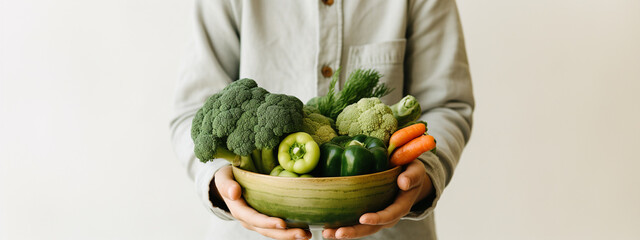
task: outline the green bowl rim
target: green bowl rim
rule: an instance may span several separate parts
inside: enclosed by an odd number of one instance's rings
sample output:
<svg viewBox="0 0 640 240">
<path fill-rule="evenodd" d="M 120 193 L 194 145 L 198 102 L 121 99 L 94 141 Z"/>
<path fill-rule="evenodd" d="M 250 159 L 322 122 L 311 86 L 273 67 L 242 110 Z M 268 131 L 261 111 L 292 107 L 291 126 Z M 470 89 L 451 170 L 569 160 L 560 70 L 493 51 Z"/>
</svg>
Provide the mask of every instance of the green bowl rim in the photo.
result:
<svg viewBox="0 0 640 240">
<path fill-rule="evenodd" d="M 244 174 L 254 175 L 258 175 L 260 177 L 279 179 L 297 179 L 302 181 L 321 180 L 326 180 L 330 179 L 332 180 L 349 179 L 366 178 L 371 177 L 377 175 L 382 175 L 387 174 L 392 171 L 396 171 L 396 169 L 398 169 L 402 167 L 403 166 L 397 166 L 387 170 L 380 172 L 372 173 L 368 174 L 351 176 L 329 177 L 322 177 L 302 178 L 286 177 L 274 176 L 266 174 L 258 173 L 245 170 L 232 165 L 233 169 L 241 172 Z"/>
</svg>

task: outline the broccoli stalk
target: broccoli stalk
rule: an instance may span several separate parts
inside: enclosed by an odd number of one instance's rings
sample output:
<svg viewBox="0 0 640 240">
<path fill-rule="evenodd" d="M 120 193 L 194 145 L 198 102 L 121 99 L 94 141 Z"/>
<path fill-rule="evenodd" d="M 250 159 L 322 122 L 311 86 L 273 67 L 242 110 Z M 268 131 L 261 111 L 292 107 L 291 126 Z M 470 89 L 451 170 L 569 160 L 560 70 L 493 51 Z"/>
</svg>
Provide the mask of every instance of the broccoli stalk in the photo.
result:
<svg viewBox="0 0 640 240">
<path fill-rule="evenodd" d="M 268 174 L 278 165 L 279 165 L 277 158 L 276 153 L 273 149 L 262 149 L 261 154 L 261 159 L 262 163 L 263 173 Z"/>
<path fill-rule="evenodd" d="M 257 172 L 265 174 L 269 174 L 278 164 L 273 149 L 257 149 L 252 152 L 251 156 L 253 161 L 255 165 L 256 171 Z"/>
<path fill-rule="evenodd" d="M 256 168 L 250 156 L 241 156 L 237 155 L 223 147 L 219 147 L 218 149 L 217 147 L 214 157 L 227 160 L 235 166 L 246 170 L 255 172 Z"/>
<path fill-rule="evenodd" d="M 241 156 L 238 158 L 234 159 L 233 163 L 232 161 L 233 166 L 235 166 L 248 171 L 257 172 L 256 168 L 250 156 Z"/>
</svg>

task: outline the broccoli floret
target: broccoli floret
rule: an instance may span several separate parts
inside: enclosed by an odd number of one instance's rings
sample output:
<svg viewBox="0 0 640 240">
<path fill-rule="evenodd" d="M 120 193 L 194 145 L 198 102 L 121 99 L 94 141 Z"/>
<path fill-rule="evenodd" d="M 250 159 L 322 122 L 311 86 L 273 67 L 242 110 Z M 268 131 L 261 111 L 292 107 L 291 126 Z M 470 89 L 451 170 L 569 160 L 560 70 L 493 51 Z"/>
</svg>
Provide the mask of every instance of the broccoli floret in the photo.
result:
<svg viewBox="0 0 640 240">
<path fill-rule="evenodd" d="M 281 94 L 269 94 L 265 99 L 264 103 L 258 107 L 256 114 L 258 119 L 254 128 L 255 136 L 255 146 L 262 149 L 271 149 L 277 146 L 280 142 L 280 138 L 289 133 L 301 131 L 302 127 L 303 108 L 303 104 L 297 97 Z"/>
<path fill-rule="evenodd" d="M 263 103 L 265 98 L 269 93 L 263 88 L 256 87 L 251 90 L 251 99 L 243 103 L 241 107 L 243 113 L 236 123 L 236 127 L 232 133 L 228 136 L 226 144 L 227 144 L 227 148 L 235 153 L 243 156 L 247 156 L 252 153 L 252 151 L 256 149 L 255 144 L 255 134 L 252 130 L 257 123 L 256 113 L 259 106 Z"/>
<path fill-rule="evenodd" d="M 214 102 L 219 98 L 220 94 L 215 94 L 210 97 L 202 108 L 198 110 L 193 120 L 192 125 L 191 137 L 194 141 L 194 152 L 197 158 L 204 162 L 204 161 L 215 158 L 216 149 L 224 145 L 224 141 L 212 134 L 213 128 L 213 115 L 220 110 L 212 108 Z"/>
<path fill-rule="evenodd" d="M 194 151 L 196 155 L 199 159 L 211 159 L 215 158 L 216 151 L 222 140 L 216 138 L 210 134 L 201 134 L 194 140 L 195 144 Z"/>
<path fill-rule="evenodd" d="M 388 143 L 390 136 L 397 128 L 397 121 L 393 114 L 392 110 L 386 105 L 382 103 L 380 99 L 375 97 L 373 98 L 364 98 L 355 103 L 348 106 L 338 115 L 336 123 L 340 135 L 345 135 L 354 136 L 359 134 L 363 134 L 381 139 L 386 143 Z"/>
<path fill-rule="evenodd" d="M 236 81 L 226 87 L 222 90 L 221 95 L 212 105 L 212 109 L 217 110 L 213 112 L 215 117 L 213 121 L 213 128 L 212 130 L 214 135 L 220 137 L 226 137 L 234 131 L 236 127 L 236 123 L 240 118 L 244 112 L 242 108 L 243 104 L 255 98 L 252 93 L 253 88 L 258 88 L 256 82 L 250 79 L 242 79 L 237 81 Z M 268 93 L 265 90 L 264 93 Z"/>
<path fill-rule="evenodd" d="M 334 121 L 330 118 L 323 115 L 314 107 L 305 105 L 303 108 L 304 115 L 303 120 L 302 131 L 303 131 L 311 135 L 312 137 L 319 145 L 329 141 L 338 135 L 332 126 L 335 125 Z"/>
<path fill-rule="evenodd" d="M 210 96 L 203 106 L 197 112 L 192 122 L 191 136 L 194 142 L 201 132 L 210 132 L 212 127 L 210 120 L 205 124 L 202 123 L 205 121 L 205 116 L 208 117 L 210 116 L 209 111 L 213 110 L 212 106 L 217 100 L 221 94 L 215 94 Z"/>
</svg>

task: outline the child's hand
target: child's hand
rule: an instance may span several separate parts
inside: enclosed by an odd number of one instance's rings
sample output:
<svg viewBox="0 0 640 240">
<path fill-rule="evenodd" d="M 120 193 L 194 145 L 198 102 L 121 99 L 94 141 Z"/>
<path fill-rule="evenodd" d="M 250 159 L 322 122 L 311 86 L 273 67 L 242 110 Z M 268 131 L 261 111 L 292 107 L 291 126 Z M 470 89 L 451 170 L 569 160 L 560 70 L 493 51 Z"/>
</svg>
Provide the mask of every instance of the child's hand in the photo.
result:
<svg viewBox="0 0 640 240">
<path fill-rule="evenodd" d="M 409 213 L 412 206 L 417 202 L 423 199 L 434 190 L 430 179 L 425 172 L 424 165 L 417 159 L 410 163 L 405 171 L 399 175 L 397 182 L 400 190 L 394 202 L 385 209 L 375 213 L 367 213 L 362 215 L 359 220 L 361 224 L 352 226 L 335 229 L 327 229 L 323 230 L 323 237 L 328 238 L 348 239 L 353 238 L 359 238 L 373 234 L 383 228 L 388 228 L 392 227 L 404 216 Z"/>
<path fill-rule="evenodd" d="M 286 223 L 281 219 L 264 215 L 258 212 L 246 204 L 244 200 L 241 196 L 242 191 L 240 185 L 234 180 L 231 167 L 227 166 L 220 169 L 215 175 L 215 185 L 217 190 L 229 209 L 232 215 L 241 222 L 244 227 L 250 230 L 255 231 L 267 237 L 278 239 L 307 239 L 311 237 L 311 233 L 298 228 L 286 229 Z"/>
</svg>

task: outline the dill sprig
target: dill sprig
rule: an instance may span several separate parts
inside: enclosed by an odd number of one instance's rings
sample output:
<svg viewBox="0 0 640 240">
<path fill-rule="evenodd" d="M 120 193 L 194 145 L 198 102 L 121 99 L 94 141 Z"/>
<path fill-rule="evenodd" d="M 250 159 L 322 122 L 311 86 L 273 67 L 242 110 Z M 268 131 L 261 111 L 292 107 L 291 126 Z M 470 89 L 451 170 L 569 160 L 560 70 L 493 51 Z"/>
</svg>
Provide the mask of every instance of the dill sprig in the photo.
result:
<svg viewBox="0 0 640 240">
<path fill-rule="evenodd" d="M 382 97 L 393 91 L 393 89 L 388 88 L 385 83 L 380 83 L 379 81 L 382 76 L 380 73 L 373 69 L 357 69 L 350 74 L 341 91 L 337 92 L 335 91 L 335 87 L 338 81 L 340 70 L 339 68 L 333 75 L 327 95 L 319 98 L 316 106 L 322 114 L 335 120 L 342 110 L 349 105 L 355 103 L 363 98 L 377 97 L 378 98 Z"/>
</svg>

